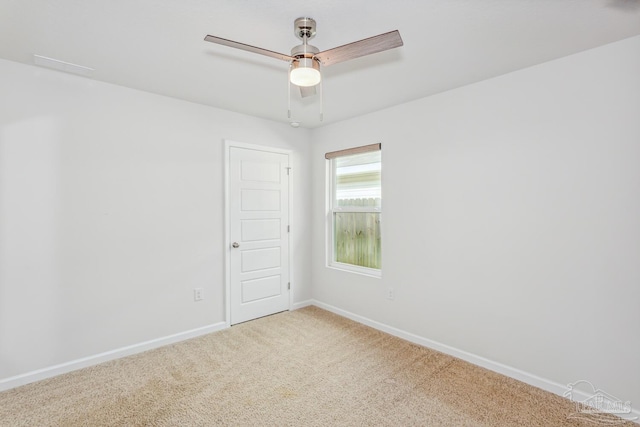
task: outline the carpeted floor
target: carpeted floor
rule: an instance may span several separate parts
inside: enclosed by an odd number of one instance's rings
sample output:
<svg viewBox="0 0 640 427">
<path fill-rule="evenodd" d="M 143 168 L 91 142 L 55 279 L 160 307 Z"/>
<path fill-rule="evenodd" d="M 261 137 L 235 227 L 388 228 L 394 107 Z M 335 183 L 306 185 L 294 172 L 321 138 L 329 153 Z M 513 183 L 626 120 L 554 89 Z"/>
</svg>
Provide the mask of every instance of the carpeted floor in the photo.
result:
<svg viewBox="0 0 640 427">
<path fill-rule="evenodd" d="M 571 417 L 576 408 L 572 402 L 552 394 L 437 352 L 410 343 L 314 307 L 286 312 L 238 325 L 223 331 L 74 372 L 0 393 L 0 426 L 367 426 L 577 426 L 582 422 Z M 583 425 L 595 425 L 582 420 Z"/>
</svg>

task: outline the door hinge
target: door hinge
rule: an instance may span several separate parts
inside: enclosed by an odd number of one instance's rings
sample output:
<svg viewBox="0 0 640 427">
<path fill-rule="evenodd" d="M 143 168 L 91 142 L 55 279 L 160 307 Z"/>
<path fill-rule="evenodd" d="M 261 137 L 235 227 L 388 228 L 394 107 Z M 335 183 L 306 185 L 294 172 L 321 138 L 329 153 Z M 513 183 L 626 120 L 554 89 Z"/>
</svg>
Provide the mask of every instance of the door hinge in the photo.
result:
<svg viewBox="0 0 640 427">
<path fill-rule="evenodd" d="M 290 175 L 290 172 L 292 168 L 290 167 L 286 167 L 287 173 L 287 175 Z"/>
<path fill-rule="evenodd" d="M 291 284 L 292 283 L 288 282 L 288 290 L 292 289 L 291 288 Z"/>
<path fill-rule="evenodd" d="M 290 225 L 287 225 L 287 232 L 290 232 Z"/>
</svg>

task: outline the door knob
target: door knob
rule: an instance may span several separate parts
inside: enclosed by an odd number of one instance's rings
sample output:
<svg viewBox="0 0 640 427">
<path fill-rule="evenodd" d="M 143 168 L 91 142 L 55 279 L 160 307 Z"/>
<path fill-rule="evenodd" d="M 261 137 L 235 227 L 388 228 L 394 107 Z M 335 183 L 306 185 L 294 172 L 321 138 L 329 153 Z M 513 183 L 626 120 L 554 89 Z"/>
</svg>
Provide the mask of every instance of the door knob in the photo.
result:
<svg viewBox="0 0 640 427">
<path fill-rule="evenodd" d="M 238 242 L 233 242 L 232 247 L 234 248 L 238 248 L 240 246 Z"/>
</svg>

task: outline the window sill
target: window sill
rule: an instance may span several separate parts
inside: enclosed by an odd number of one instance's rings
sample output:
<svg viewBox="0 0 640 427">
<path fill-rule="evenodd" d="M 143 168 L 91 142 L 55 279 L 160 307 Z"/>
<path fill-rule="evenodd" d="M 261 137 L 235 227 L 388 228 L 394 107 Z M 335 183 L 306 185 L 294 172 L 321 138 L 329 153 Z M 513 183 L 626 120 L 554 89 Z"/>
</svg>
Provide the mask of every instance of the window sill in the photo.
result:
<svg viewBox="0 0 640 427">
<path fill-rule="evenodd" d="M 349 264 L 342 263 L 336 262 L 332 262 L 326 266 L 333 269 L 366 276 L 380 279 L 382 275 L 382 271 L 377 269 L 370 268 L 357 266 Z"/>
</svg>

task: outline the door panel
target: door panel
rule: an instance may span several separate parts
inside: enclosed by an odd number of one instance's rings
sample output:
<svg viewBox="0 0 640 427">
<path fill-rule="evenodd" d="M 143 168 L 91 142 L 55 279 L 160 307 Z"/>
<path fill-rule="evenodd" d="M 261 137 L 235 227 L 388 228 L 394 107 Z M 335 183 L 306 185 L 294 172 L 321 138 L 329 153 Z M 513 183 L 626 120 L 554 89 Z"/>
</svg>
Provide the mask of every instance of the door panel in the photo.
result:
<svg viewBox="0 0 640 427">
<path fill-rule="evenodd" d="M 253 241 L 280 239 L 281 235 L 281 219 L 264 219 L 262 220 L 243 220 L 241 223 L 241 232 L 242 240 L 246 242 Z"/>
<path fill-rule="evenodd" d="M 259 279 L 247 280 L 242 282 L 242 302 L 246 303 L 261 299 L 277 296 L 280 292 L 281 282 L 281 278 L 280 274 L 275 276 L 265 277 Z"/>
<path fill-rule="evenodd" d="M 231 325 L 289 309 L 289 236 L 288 231 L 289 217 L 289 178 L 287 172 L 289 164 L 289 156 L 285 154 L 238 147 L 229 147 L 229 200 L 230 272 L 230 310 Z"/>
<path fill-rule="evenodd" d="M 281 264 L 281 252 L 279 247 L 267 248 L 250 250 L 246 249 L 241 251 L 241 255 L 242 259 L 241 264 L 242 268 L 241 269 L 242 273 L 276 268 L 280 268 Z"/>
<path fill-rule="evenodd" d="M 242 211 L 279 211 L 281 207 L 281 192 L 275 190 L 249 189 L 241 191 L 241 205 Z"/>
<path fill-rule="evenodd" d="M 280 183 L 280 164 L 276 162 L 266 162 L 246 161 L 242 161 L 241 177 L 243 181 L 271 182 Z"/>
</svg>

